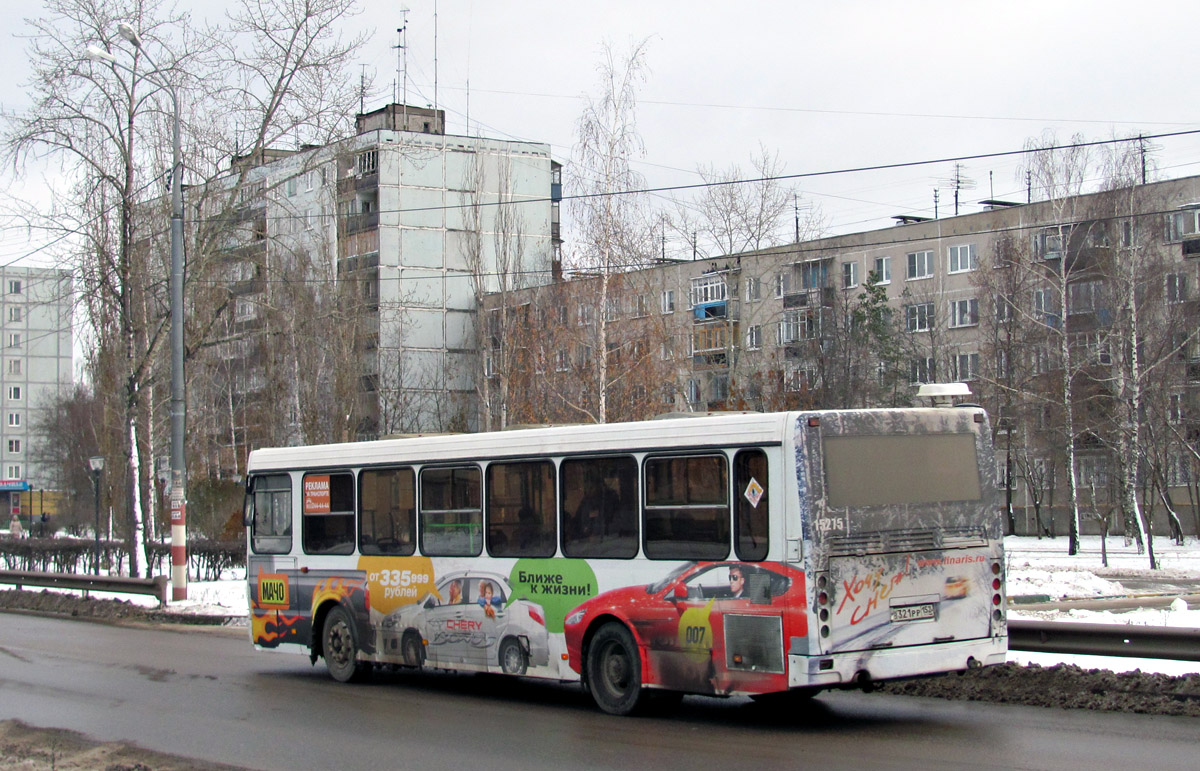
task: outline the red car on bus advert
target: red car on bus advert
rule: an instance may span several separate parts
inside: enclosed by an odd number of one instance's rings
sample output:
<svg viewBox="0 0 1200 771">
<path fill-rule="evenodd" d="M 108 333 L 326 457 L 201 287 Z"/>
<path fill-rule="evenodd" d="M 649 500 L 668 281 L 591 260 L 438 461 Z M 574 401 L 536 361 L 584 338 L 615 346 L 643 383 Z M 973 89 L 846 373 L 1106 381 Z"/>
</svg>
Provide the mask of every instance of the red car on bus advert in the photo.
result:
<svg viewBox="0 0 1200 771">
<path fill-rule="evenodd" d="M 570 667 L 583 675 L 587 644 L 598 620 L 615 617 L 626 624 L 634 633 L 642 661 L 642 680 L 646 684 L 692 693 L 756 693 L 787 689 L 785 641 L 795 637 L 806 638 L 807 628 L 804 573 L 785 564 L 773 562 L 753 563 L 723 561 L 685 563 L 655 583 L 606 591 L 576 607 L 566 618 L 564 628 Z"/>
</svg>

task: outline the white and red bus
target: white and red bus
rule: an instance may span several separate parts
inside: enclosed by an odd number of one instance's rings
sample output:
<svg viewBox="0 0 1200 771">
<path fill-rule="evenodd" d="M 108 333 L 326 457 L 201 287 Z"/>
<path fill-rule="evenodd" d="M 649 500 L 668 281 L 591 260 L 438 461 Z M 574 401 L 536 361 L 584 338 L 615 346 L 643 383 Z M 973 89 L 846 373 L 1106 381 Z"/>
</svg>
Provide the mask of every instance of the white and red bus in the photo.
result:
<svg viewBox="0 0 1200 771">
<path fill-rule="evenodd" d="M 601 709 L 619 715 L 686 693 L 729 695 L 800 694 L 1003 663 L 1007 649 L 1001 522 L 995 502 L 994 468 L 986 415 L 979 407 L 736 414 L 257 450 L 250 454 L 246 511 L 251 638 L 256 647 L 323 657 L 333 678 L 349 682 L 380 666 L 424 667 L 582 681 Z"/>
</svg>

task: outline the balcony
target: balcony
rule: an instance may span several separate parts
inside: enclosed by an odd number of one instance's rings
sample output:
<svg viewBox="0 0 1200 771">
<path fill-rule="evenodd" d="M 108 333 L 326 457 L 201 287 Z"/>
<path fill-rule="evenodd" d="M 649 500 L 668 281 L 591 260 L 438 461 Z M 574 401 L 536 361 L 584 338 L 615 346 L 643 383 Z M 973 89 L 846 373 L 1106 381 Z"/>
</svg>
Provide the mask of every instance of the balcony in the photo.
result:
<svg viewBox="0 0 1200 771">
<path fill-rule="evenodd" d="M 783 296 L 783 308 L 788 309 L 824 306 L 832 306 L 834 299 L 834 289 L 829 287 L 803 290 Z"/>
<path fill-rule="evenodd" d="M 353 234 L 360 233 L 365 231 L 377 229 L 379 225 L 379 215 L 378 210 L 366 213 L 347 215 L 344 219 L 345 234 Z"/>
<path fill-rule="evenodd" d="M 692 307 L 693 318 L 696 323 L 701 323 L 710 321 L 725 320 L 735 321 L 739 318 L 740 310 L 740 304 L 738 300 L 725 300 L 697 303 Z"/>
<path fill-rule="evenodd" d="M 366 174 L 358 174 L 344 177 L 338 180 L 337 191 L 339 196 L 345 196 L 361 190 L 378 188 L 379 182 L 379 175 L 377 170 Z"/>
</svg>

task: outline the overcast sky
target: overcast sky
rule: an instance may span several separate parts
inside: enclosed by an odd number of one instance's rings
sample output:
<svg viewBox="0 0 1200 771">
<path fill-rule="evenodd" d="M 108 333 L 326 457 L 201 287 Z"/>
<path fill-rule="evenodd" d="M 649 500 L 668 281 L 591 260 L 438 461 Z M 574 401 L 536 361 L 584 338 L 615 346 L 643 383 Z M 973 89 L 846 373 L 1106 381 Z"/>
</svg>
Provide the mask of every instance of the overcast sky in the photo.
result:
<svg viewBox="0 0 1200 771">
<path fill-rule="evenodd" d="M 1133 132 L 1156 134 L 1200 129 L 1195 31 L 1200 5 L 1193 2 L 1082 0 L 935 1 L 877 2 L 866 0 L 718 3 L 705 0 L 570 2 L 559 0 L 403 0 L 408 8 L 407 60 L 410 104 L 434 102 L 434 11 L 437 7 L 437 105 L 447 110 L 448 132 L 549 142 L 557 159 L 568 160 L 584 93 L 597 93 L 599 50 L 606 39 L 622 50 L 633 40 L 648 39 L 648 78 L 640 92 L 638 122 L 646 153 L 636 167 L 651 186 L 695 183 L 697 165 L 748 165 L 760 145 L 779 155 L 787 173 L 795 174 L 1016 150 L 1029 138 L 1052 128 L 1064 141 L 1077 132 L 1092 140 Z M 933 189 L 954 173 L 951 162 L 894 171 L 835 175 L 799 180 L 803 195 L 823 211 L 831 234 L 888 226 L 895 214 L 933 215 Z M 354 24 L 375 32 L 361 60 L 383 94 L 390 95 L 398 70 L 397 49 L 402 3 L 370 2 Z M 1023 201 L 1025 192 L 1016 175 L 1019 158 L 966 161 L 966 175 L 977 187 L 963 193 L 964 212 L 979 210 L 973 203 L 989 197 Z M 1155 140 L 1161 176 L 1200 174 L 1200 135 Z M 24 109 L 25 42 L 13 39 L 0 53 L 8 77 L 0 85 L 0 101 L 6 109 Z M 8 19 L 37 13 L 33 4 L 0 0 Z M 943 190 L 939 214 L 951 214 L 953 191 Z M 200 13 L 212 3 L 184 0 L 180 6 Z M 4 263 L 20 255 L 6 243 L 0 250 Z M 470 126 L 467 122 L 467 82 L 470 86 Z"/>
</svg>

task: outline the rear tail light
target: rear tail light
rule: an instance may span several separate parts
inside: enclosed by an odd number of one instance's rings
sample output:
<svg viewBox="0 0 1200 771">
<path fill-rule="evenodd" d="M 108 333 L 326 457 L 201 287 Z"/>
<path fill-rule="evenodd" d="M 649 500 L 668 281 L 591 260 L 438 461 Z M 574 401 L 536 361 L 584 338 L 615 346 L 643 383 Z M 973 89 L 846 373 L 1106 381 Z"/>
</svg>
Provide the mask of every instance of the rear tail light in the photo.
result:
<svg viewBox="0 0 1200 771">
<path fill-rule="evenodd" d="M 1002 589 L 1003 585 L 1002 574 L 1002 564 L 998 561 L 994 561 L 991 565 L 991 571 L 994 577 L 992 583 L 993 594 L 992 599 L 992 603 L 995 609 L 992 615 L 994 621 L 999 622 L 1003 619 L 1002 607 L 1003 603 Z"/>
<path fill-rule="evenodd" d="M 538 624 L 545 627 L 546 623 L 543 614 L 536 610 L 531 607 L 528 612 L 531 619 L 538 623 Z"/>
<path fill-rule="evenodd" d="M 831 600 L 830 594 L 827 590 L 828 586 L 828 578 L 824 575 L 820 575 L 817 580 L 817 587 L 819 591 L 816 597 L 818 616 L 821 622 L 820 636 L 827 639 L 830 635 L 830 628 L 827 622 L 830 616 L 829 607 Z"/>
</svg>

